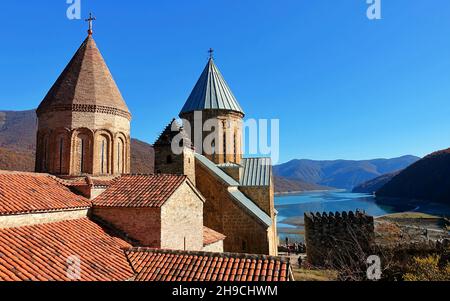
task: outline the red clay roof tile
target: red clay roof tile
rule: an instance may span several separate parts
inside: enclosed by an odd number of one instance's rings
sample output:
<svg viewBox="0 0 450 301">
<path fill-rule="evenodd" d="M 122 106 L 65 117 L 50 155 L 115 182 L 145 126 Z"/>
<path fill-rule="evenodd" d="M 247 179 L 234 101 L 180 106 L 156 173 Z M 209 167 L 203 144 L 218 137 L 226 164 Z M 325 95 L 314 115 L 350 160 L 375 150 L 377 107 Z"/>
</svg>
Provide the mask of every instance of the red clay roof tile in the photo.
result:
<svg viewBox="0 0 450 301">
<path fill-rule="evenodd" d="M 130 244 L 119 238 L 109 235 L 106 230 L 87 218 L 76 220 L 33 226 L 5 229 L 0 229 L 0 280 L 13 280 L 66 281 L 70 280 L 67 274 L 68 265 L 67 260 L 70 256 L 77 256 L 81 261 L 81 281 L 114 281 L 127 280 L 133 277 L 133 272 L 123 251 L 124 248 L 131 248 Z"/>
<path fill-rule="evenodd" d="M 89 208 L 91 205 L 88 200 L 71 192 L 68 188 L 61 184 L 56 178 L 46 174 L 16 173 L 0 173 L 0 215 L 20 214 L 38 212 L 55 211 L 73 209 Z"/>
<path fill-rule="evenodd" d="M 143 248 L 132 248 L 125 251 L 131 265 L 136 273 L 135 281 L 264 281 L 266 273 L 273 276 L 267 277 L 274 281 L 286 281 L 292 279 L 289 264 L 289 259 L 262 255 L 235 254 L 233 253 L 215 253 L 163 250 Z M 285 269 L 275 268 L 285 264 Z M 274 270 L 266 271 L 271 265 Z M 263 272 L 255 269 L 265 269 Z"/>
<path fill-rule="evenodd" d="M 219 241 L 225 240 L 226 236 L 209 228 L 204 226 L 203 229 L 203 240 L 204 246 L 206 246 L 215 243 Z"/>
<path fill-rule="evenodd" d="M 188 177 L 181 175 L 125 175 L 113 181 L 107 190 L 94 200 L 94 206 L 99 207 L 131 207 L 135 208 L 146 207 L 161 207 Z"/>
</svg>

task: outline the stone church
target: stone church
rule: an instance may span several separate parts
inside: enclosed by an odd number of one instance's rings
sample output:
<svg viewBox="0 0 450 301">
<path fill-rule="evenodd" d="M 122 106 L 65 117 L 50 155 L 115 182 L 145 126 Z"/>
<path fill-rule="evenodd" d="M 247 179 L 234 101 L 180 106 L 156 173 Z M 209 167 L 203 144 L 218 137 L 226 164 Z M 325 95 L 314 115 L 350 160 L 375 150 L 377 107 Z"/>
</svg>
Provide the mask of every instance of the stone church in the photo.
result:
<svg viewBox="0 0 450 301">
<path fill-rule="evenodd" d="M 187 125 L 177 125 L 175 121 L 168 125 L 154 145 L 155 149 L 155 172 L 182 174 L 188 176 L 205 198 L 204 221 L 206 226 L 225 235 L 224 247 L 225 251 L 277 255 L 277 246 L 276 211 L 274 207 L 274 190 L 270 158 L 244 158 L 242 154 L 242 137 L 244 112 L 222 75 L 211 56 L 199 79 L 179 115 Z M 207 119 L 218 131 L 212 143 L 213 151 L 196 152 L 196 145 L 205 145 L 204 141 L 212 132 L 202 130 Z M 172 149 L 173 138 L 184 137 L 184 150 L 182 154 L 174 155 Z M 195 129 L 201 129 L 202 133 L 195 133 Z M 199 137 L 201 141 L 193 141 Z"/>
<path fill-rule="evenodd" d="M 244 158 L 242 154 L 242 128 L 244 112 L 211 57 L 179 115 L 186 121 L 182 126 L 171 122 L 155 143 L 155 175 L 130 175 L 130 128 L 131 114 L 94 40 L 91 28 L 89 34 L 47 94 L 37 109 L 38 124 L 36 158 L 36 173 L 50 175 L 71 191 L 92 201 L 87 214 L 101 223 L 113 227 L 141 246 L 160 249 L 244 253 L 277 255 L 276 211 L 274 207 L 274 191 L 270 158 Z M 213 143 L 215 150 L 211 153 L 196 150 L 194 128 L 210 119 L 221 132 Z M 171 145 L 173 140 L 178 134 L 186 138 L 181 154 L 172 153 Z M 185 131 L 188 122 L 193 125 L 190 131 Z M 203 118 L 197 118 L 199 111 Z"/>
</svg>

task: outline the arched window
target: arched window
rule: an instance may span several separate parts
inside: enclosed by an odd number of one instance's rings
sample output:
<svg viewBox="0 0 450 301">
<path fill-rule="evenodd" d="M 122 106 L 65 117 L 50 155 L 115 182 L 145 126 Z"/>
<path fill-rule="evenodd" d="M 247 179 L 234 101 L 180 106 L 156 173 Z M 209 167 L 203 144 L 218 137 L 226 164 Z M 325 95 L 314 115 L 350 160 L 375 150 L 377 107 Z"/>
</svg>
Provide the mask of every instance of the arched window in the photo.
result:
<svg viewBox="0 0 450 301">
<path fill-rule="evenodd" d="M 226 161 L 227 148 L 226 137 L 227 139 L 226 134 L 226 124 L 224 121 L 223 136 L 223 151 L 224 161 Z"/>
<path fill-rule="evenodd" d="M 64 135 L 59 134 L 61 135 L 56 136 L 55 139 L 56 144 L 55 145 L 55 149 L 56 153 L 54 154 L 56 155 L 54 165 L 55 170 L 53 172 L 60 174 L 64 174 L 64 152 L 65 142 Z"/>
<path fill-rule="evenodd" d="M 91 163 L 92 161 L 91 155 L 92 157 L 91 149 L 92 145 L 90 136 L 87 134 L 81 133 L 76 137 L 75 154 L 75 170 L 80 174 L 88 174 L 92 173 Z"/>
<path fill-rule="evenodd" d="M 216 156 L 215 141 L 214 139 L 211 144 L 212 158 L 213 162 L 215 160 Z"/>
<path fill-rule="evenodd" d="M 100 173 L 103 174 L 109 174 L 110 170 L 109 157 L 110 152 L 109 149 L 109 139 L 106 135 L 102 135 L 98 141 L 99 145 L 99 163 Z"/>
<path fill-rule="evenodd" d="M 117 146 L 117 169 L 118 173 L 123 174 L 124 172 L 124 150 L 125 150 L 124 146 L 124 142 L 122 139 L 118 139 Z"/>
<path fill-rule="evenodd" d="M 237 139 L 236 141 L 237 137 L 237 135 L 238 134 L 234 133 L 233 140 L 233 150 L 234 158 L 234 162 L 237 163 Z"/>
<path fill-rule="evenodd" d="M 48 170 L 48 139 L 46 136 L 43 140 L 43 152 L 42 157 L 41 168 L 42 172 L 47 172 Z"/>
<path fill-rule="evenodd" d="M 59 173 L 62 174 L 63 172 L 63 162 L 64 144 L 64 138 L 62 137 L 60 137 L 59 142 Z"/>
</svg>

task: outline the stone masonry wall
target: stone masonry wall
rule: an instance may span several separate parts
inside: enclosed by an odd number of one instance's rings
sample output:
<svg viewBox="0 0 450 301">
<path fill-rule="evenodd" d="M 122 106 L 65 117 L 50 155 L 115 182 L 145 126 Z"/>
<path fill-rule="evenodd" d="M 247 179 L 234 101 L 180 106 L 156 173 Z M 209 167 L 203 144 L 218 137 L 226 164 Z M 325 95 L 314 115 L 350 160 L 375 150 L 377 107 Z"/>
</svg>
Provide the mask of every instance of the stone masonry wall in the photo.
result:
<svg viewBox="0 0 450 301">
<path fill-rule="evenodd" d="M 270 247 L 270 254 L 275 255 L 278 253 L 278 246 L 277 223 L 277 219 L 275 211 L 274 202 L 274 190 L 273 181 L 271 181 L 271 185 L 267 186 L 256 186 L 252 187 L 246 186 L 245 187 L 241 186 L 239 188 L 246 196 L 257 204 L 259 208 L 263 210 L 266 214 L 270 216 L 272 220 L 272 226 L 268 230 L 269 239 Z"/>
<path fill-rule="evenodd" d="M 204 252 L 223 253 L 224 252 L 224 248 L 223 241 L 220 241 L 204 246 L 203 249 Z"/>
<path fill-rule="evenodd" d="M 369 251 L 374 242 L 375 235 L 374 232 L 374 218 L 360 212 L 344 212 L 342 213 L 314 213 L 306 213 L 304 217 L 305 229 L 305 239 L 307 250 L 307 257 L 308 261 L 315 266 L 323 266 L 335 264 L 337 260 L 346 260 L 362 251 Z"/>
<path fill-rule="evenodd" d="M 156 173 L 186 175 L 191 181 L 195 186 L 195 161 L 194 152 L 186 147 L 182 155 L 175 155 L 172 151 L 170 146 L 155 146 L 155 169 Z"/>
<path fill-rule="evenodd" d="M 161 208 L 161 248 L 165 249 L 182 250 L 201 251 L 203 248 L 203 201 L 201 197 L 196 194 L 190 185 L 185 182 L 170 198 Z"/>
<path fill-rule="evenodd" d="M 82 210 L 76 210 L 52 212 L 16 215 L 0 216 L 0 228 L 10 228 L 28 226 L 50 223 L 53 223 L 62 221 L 78 219 L 83 218 L 88 216 L 88 209 L 84 209 Z"/>
<path fill-rule="evenodd" d="M 197 187 L 206 199 L 204 210 L 204 225 L 214 230 L 223 234 L 227 237 L 224 242 L 224 252 L 233 252 L 275 255 L 273 245 L 273 235 L 269 235 L 269 228 L 264 225 L 242 207 L 236 204 L 236 202 L 230 195 L 225 185 L 208 171 L 201 163 L 196 162 L 196 171 Z"/>
</svg>

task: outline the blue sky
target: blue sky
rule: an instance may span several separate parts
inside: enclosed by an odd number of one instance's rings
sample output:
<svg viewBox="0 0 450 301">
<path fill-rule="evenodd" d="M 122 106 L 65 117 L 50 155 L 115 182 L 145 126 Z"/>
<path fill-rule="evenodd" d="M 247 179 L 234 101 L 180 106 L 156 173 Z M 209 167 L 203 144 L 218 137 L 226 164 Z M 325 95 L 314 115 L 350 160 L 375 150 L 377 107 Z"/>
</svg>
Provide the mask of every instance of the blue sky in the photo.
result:
<svg viewBox="0 0 450 301">
<path fill-rule="evenodd" d="M 132 136 L 151 143 L 170 119 L 178 114 L 207 61 L 207 49 L 216 48 L 216 62 L 249 118 L 279 118 L 281 128 L 280 144 L 281 162 L 296 158 L 327 159 L 362 159 L 410 154 L 422 156 L 435 150 L 450 147 L 450 0 L 382 0 L 382 20 L 371 21 L 366 18 L 366 0 L 166 0 L 162 1 L 146 0 L 121 1 L 111 0 L 81 0 L 83 17 L 93 10 L 97 18 L 94 37 L 133 115 Z M 86 36 L 87 25 L 81 20 L 67 20 L 65 0 L 40 0 L 36 1 L 4 1 L 0 8 L 0 35 L 2 39 L 0 50 L 0 110 L 14 110 L 31 109 L 37 106 Z"/>
</svg>

